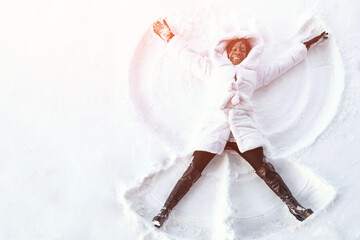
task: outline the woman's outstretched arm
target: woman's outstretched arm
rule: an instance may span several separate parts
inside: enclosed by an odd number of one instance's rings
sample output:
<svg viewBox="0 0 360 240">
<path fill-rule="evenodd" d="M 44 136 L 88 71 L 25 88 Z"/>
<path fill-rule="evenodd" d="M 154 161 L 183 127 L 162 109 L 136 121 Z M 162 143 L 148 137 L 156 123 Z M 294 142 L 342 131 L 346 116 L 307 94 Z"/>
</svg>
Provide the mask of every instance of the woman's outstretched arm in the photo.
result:
<svg viewBox="0 0 360 240">
<path fill-rule="evenodd" d="M 178 36 L 176 36 L 171 30 L 165 19 L 161 19 L 153 23 L 153 31 L 163 40 L 168 43 L 168 49 L 171 54 L 177 59 L 182 66 L 188 69 L 198 78 L 203 80 L 209 76 L 211 68 L 211 64 L 209 60 L 205 57 L 195 52 L 189 48 L 187 43 Z"/>
<path fill-rule="evenodd" d="M 274 60 L 258 69 L 257 76 L 258 74 L 257 84 L 256 89 L 267 85 L 274 80 L 292 68 L 299 63 L 304 60 L 307 55 L 307 51 L 312 47 L 328 38 L 328 32 L 323 32 L 317 36 L 305 42 L 296 44 L 286 52 L 282 54 Z"/>
</svg>

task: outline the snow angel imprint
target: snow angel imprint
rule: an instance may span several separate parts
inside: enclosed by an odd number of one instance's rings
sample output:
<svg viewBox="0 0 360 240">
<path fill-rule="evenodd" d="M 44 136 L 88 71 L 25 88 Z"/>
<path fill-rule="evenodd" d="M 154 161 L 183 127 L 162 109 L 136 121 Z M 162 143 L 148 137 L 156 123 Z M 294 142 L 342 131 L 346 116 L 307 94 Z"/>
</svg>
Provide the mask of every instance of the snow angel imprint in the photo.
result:
<svg viewBox="0 0 360 240">
<path fill-rule="evenodd" d="M 281 177 L 270 162 L 266 161 L 263 150 L 265 140 L 262 134 L 257 128 L 252 117 L 251 98 L 254 91 L 266 85 L 305 59 L 308 50 L 329 37 L 327 32 L 318 33 L 307 41 L 296 44 L 265 66 L 259 66 L 259 61 L 264 49 L 262 38 L 256 34 L 245 30 L 229 34 L 221 39 L 211 51 L 211 58 L 206 58 L 189 49 L 186 42 L 172 32 L 164 18 L 153 23 L 153 30 L 160 38 L 168 43 L 169 50 L 173 52 L 185 66 L 189 68 L 196 77 L 204 81 L 206 88 L 207 117 L 203 124 L 197 136 L 196 144 L 191 163 L 176 184 L 159 212 L 153 219 L 154 226 L 161 227 L 169 215 L 171 211 L 199 178 L 203 170 L 216 154 L 220 154 L 226 149 L 234 150 L 239 154 L 253 167 L 257 174 L 288 207 L 291 214 L 295 216 L 299 221 L 303 221 L 313 213 L 312 209 L 303 207 L 295 198 Z"/>
</svg>

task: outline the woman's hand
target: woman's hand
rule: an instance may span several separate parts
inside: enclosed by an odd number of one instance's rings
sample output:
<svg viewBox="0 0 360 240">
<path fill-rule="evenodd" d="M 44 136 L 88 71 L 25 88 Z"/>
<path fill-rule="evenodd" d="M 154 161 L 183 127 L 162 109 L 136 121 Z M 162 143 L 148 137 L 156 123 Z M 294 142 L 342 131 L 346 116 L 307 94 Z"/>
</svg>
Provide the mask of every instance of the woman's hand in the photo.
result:
<svg viewBox="0 0 360 240">
<path fill-rule="evenodd" d="M 153 24 L 153 31 L 162 39 L 167 42 L 169 42 L 174 36 L 174 35 L 171 31 L 171 30 L 167 23 L 165 19 L 160 19 L 162 20 L 159 20 L 154 23 Z"/>
<path fill-rule="evenodd" d="M 313 44 L 317 44 L 324 41 L 324 40 L 328 39 L 328 33 L 325 31 L 323 32 L 317 36 L 305 42 L 302 43 L 306 46 L 306 47 L 309 51 L 309 49 Z"/>
</svg>

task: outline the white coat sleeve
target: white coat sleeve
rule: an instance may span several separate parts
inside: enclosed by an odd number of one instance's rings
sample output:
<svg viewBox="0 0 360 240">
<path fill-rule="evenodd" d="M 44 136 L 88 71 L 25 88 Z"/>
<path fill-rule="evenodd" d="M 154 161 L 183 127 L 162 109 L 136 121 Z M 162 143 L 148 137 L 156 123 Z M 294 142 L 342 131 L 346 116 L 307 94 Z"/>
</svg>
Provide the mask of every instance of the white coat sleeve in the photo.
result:
<svg viewBox="0 0 360 240">
<path fill-rule="evenodd" d="M 304 60 L 307 55 L 307 50 L 304 44 L 300 43 L 292 47 L 287 51 L 283 53 L 273 61 L 259 68 L 257 72 L 257 82 L 256 89 L 267 85 L 275 79 L 286 72 L 293 67 L 299 63 Z"/>
<path fill-rule="evenodd" d="M 202 56 L 192 50 L 188 47 L 186 42 L 179 37 L 175 35 L 168 44 L 170 54 L 174 56 L 180 63 L 184 67 L 188 69 L 198 78 L 204 80 L 209 76 L 211 69 L 211 64 L 207 57 Z"/>
</svg>

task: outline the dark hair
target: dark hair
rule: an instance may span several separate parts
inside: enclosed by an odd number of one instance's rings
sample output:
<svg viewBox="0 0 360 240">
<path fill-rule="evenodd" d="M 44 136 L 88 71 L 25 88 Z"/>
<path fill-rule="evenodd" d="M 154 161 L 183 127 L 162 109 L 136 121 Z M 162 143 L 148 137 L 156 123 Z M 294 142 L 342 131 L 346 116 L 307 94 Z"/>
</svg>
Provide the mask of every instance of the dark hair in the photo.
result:
<svg viewBox="0 0 360 240">
<path fill-rule="evenodd" d="M 236 39 L 235 39 L 231 41 L 230 42 L 226 47 L 227 54 L 229 54 L 229 53 L 235 44 L 236 43 L 240 41 L 245 43 L 247 50 L 247 56 L 251 49 L 251 47 L 247 39 L 243 38 L 238 38 Z"/>
</svg>

